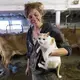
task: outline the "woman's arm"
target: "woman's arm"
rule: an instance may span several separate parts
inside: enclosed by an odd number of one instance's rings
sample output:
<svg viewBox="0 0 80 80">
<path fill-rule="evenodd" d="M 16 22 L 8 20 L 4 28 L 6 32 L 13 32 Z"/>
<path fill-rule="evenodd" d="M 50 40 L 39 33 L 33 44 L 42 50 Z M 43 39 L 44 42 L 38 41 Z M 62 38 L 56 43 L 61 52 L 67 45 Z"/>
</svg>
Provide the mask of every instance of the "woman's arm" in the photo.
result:
<svg viewBox="0 0 80 80">
<path fill-rule="evenodd" d="M 55 37 L 56 43 L 58 47 L 58 49 L 52 52 L 50 55 L 56 56 L 69 55 L 72 53 L 72 48 L 71 47 L 64 37 L 62 33 L 59 29 L 55 27 L 56 28 L 53 27 L 51 32 L 51 36 L 54 37 Z"/>
<path fill-rule="evenodd" d="M 59 48 L 57 49 L 51 53 L 50 52 L 50 56 L 59 56 L 68 55 L 68 51 L 64 48 Z"/>
</svg>

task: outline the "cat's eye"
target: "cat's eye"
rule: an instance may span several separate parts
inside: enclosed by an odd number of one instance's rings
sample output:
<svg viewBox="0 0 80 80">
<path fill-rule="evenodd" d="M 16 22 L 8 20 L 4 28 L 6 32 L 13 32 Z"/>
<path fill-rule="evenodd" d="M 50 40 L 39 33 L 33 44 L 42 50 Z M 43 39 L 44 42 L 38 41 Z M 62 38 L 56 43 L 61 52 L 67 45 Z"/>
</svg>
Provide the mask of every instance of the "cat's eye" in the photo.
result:
<svg viewBox="0 0 80 80">
<path fill-rule="evenodd" d="M 37 38 L 40 40 L 42 38 Z"/>
<path fill-rule="evenodd" d="M 45 38 L 42 39 L 45 40 Z"/>
</svg>

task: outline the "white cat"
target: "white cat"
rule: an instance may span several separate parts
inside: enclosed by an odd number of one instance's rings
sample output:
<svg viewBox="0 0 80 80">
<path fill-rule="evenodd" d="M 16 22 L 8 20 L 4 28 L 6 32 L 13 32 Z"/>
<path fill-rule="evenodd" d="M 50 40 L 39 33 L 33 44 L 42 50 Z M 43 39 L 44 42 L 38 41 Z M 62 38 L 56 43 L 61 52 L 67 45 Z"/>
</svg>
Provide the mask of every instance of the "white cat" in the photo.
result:
<svg viewBox="0 0 80 80">
<path fill-rule="evenodd" d="M 49 32 L 47 33 L 40 33 L 38 37 L 38 42 L 40 45 L 40 46 L 37 50 L 38 53 L 41 48 L 42 52 L 42 55 L 44 59 L 45 62 L 38 63 L 38 66 L 42 68 L 48 70 L 46 69 L 50 69 L 57 68 L 57 74 L 58 78 L 62 78 L 62 77 L 59 73 L 61 64 L 61 60 L 60 56 L 49 56 L 50 53 L 54 51 L 54 53 L 56 49 L 58 49 L 57 45 L 56 44 L 55 39 L 53 37 L 49 36 Z"/>
</svg>

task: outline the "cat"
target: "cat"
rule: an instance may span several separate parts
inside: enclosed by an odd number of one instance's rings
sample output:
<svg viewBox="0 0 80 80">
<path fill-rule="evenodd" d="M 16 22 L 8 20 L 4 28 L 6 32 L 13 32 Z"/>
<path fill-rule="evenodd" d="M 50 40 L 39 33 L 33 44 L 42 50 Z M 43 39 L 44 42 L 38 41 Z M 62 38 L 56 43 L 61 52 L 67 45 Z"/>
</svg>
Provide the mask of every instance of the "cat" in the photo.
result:
<svg viewBox="0 0 80 80">
<path fill-rule="evenodd" d="M 55 39 L 53 37 L 49 36 L 49 32 L 47 33 L 39 33 L 39 35 L 37 39 L 39 44 L 40 44 L 40 46 L 37 50 L 36 52 L 38 53 L 41 48 L 42 52 L 42 55 L 45 62 L 42 62 L 38 63 L 38 66 L 41 68 L 48 70 L 49 69 L 53 69 L 57 68 L 57 74 L 58 78 L 62 78 L 62 77 L 59 73 L 61 64 L 61 60 L 60 56 L 49 56 L 50 53 L 54 51 L 54 53 L 57 48 L 58 50 L 58 47 L 57 47 Z"/>
</svg>

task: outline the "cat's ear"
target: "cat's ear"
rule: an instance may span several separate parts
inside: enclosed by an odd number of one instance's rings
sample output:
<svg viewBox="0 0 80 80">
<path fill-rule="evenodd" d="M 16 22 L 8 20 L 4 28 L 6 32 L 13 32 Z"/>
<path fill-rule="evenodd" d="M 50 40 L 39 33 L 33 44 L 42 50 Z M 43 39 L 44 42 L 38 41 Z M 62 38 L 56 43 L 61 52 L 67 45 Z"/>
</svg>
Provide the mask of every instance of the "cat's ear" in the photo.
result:
<svg viewBox="0 0 80 80">
<path fill-rule="evenodd" d="M 50 32 L 47 32 L 47 35 L 50 35 Z"/>
<path fill-rule="evenodd" d="M 53 44 L 55 42 L 55 38 L 52 38 L 51 40 L 51 44 Z"/>
</svg>

